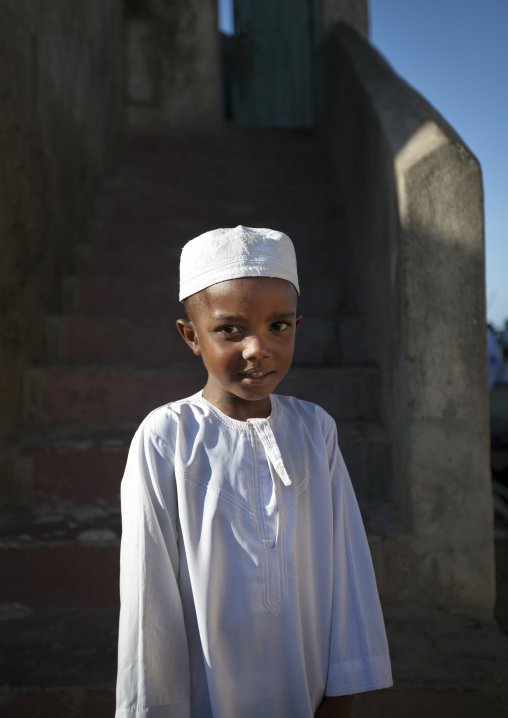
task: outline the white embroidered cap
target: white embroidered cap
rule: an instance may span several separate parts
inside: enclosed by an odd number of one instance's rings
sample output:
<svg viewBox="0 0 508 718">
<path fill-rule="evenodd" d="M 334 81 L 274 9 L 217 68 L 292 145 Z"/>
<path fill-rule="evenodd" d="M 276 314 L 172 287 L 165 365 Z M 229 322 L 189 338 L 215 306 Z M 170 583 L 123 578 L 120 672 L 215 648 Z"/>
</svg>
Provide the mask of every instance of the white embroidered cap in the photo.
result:
<svg viewBox="0 0 508 718">
<path fill-rule="evenodd" d="M 265 228 L 251 228 L 240 225 L 235 228 L 222 228 L 207 232 L 189 241 L 182 250 L 180 264 L 180 301 L 214 284 L 227 280 L 246 277 L 268 277 L 285 279 L 294 285 L 299 295 L 299 288 L 295 253 L 293 243 L 286 234 Z"/>
</svg>

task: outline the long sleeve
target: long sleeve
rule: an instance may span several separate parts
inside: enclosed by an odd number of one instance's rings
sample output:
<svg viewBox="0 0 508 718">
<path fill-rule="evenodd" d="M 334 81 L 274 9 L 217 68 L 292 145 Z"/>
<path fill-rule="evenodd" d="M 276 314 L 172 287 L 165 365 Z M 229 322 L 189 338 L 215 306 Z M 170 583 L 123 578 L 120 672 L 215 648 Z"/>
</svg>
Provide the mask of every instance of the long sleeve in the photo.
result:
<svg viewBox="0 0 508 718">
<path fill-rule="evenodd" d="M 332 499 L 334 516 L 333 557 L 333 613 L 326 695 L 333 696 L 362 692 L 392 686 L 390 662 L 385 630 L 369 547 L 358 506 L 347 470 L 337 443 L 336 430 L 334 426 L 327 440 L 332 484 Z"/>
<path fill-rule="evenodd" d="M 123 531 L 121 549 L 121 572 L 120 583 L 121 605 L 119 634 L 116 718 L 190 718 L 190 678 L 188 648 L 182 604 L 178 584 L 179 564 L 177 503 L 171 452 L 167 444 L 147 427 L 146 421 L 135 435 L 130 450 L 121 490 Z"/>
</svg>

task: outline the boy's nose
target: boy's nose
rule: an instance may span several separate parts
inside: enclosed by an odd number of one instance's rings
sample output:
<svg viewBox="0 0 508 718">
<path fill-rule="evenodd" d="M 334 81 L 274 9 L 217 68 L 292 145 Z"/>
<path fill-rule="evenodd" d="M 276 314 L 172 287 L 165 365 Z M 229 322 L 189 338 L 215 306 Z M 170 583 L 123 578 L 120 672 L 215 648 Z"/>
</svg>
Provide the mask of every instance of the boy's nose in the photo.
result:
<svg viewBox="0 0 508 718">
<path fill-rule="evenodd" d="M 244 359 L 259 359 L 267 356 L 269 352 L 265 344 L 259 336 L 255 335 L 251 335 L 245 338 L 244 347 L 242 354 Z"/>
</svg>

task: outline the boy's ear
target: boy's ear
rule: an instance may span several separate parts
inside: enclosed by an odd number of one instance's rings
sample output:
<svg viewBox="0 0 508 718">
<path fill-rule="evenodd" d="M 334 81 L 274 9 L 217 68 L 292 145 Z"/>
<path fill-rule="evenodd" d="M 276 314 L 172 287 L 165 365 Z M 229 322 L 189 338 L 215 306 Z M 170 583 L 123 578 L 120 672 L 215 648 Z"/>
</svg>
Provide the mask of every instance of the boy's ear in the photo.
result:
<svg viewBox="0 0 508 718">
<path fill-rule="evenodd" d="M 295 327 L 298 328 L 303 318 L 303 315 L 297 315 L 296 318 L 295 323 Z"/>
<path fill-rule="evenodd" d="M 201 354 L 198 338 L 192 323 L 190 320 L 182 319 L 178 319 L 176 322 L 177 329 L 189 347 L 191 348 L 195 355 L 200 356 Z"/>
</svg>

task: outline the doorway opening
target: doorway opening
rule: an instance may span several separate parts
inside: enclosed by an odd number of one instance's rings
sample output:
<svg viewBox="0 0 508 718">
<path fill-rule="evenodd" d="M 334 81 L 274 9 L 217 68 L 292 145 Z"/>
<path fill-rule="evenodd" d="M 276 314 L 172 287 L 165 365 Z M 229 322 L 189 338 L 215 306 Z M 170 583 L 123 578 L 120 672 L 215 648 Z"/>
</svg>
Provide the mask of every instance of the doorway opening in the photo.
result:
<svg viewBox="0 0 508 718">
<path fill-rule="evenodd" d="M 240 126 L 277 127 L 308 127 L 314 125 L 319 106 L 320 84 L 320 63 L 319 53 L 320 41 L 319 0 L 218 0 L 222 61 L 223 114 L 226 120 Z"/>
</svg>

